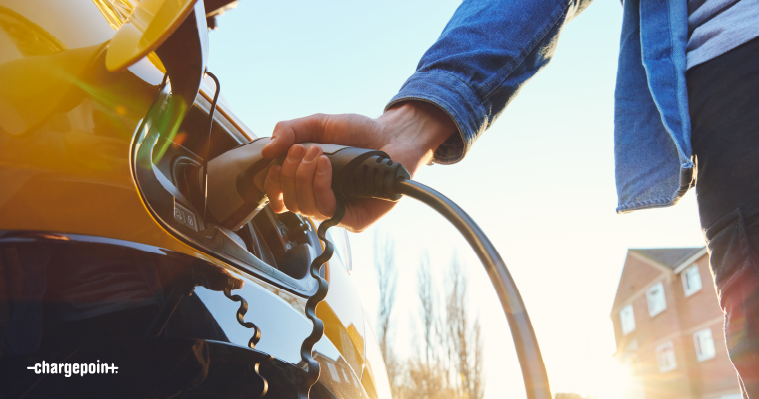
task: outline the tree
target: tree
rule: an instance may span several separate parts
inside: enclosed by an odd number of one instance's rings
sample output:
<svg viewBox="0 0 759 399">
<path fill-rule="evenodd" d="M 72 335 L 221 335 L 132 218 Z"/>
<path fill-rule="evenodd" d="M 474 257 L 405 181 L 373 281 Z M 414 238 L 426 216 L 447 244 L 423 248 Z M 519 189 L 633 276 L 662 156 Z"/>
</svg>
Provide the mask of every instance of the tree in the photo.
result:
<svg viewBox="0 0 759 399">
<path fill-rule="evenodd" d="M 421 259 L 417 275 L 417 293 L 420 303 L 419 320 L 422 328 L 421 335 L 423 343 L 419 347 L 419 353 L 407 362 L 407 377 L 402 382 L 402 388 L 398 391 L 401 395 L 396 398 L 453 399 L 482 399 L 484 394 L 483 349 L 480 324 L 478 318 L 472 318 L 467 303 L 467 290 L 468 282 L 455 255 L 449 268 L 446 280 L 445 301 L 442 305 L 438 298 L 429 258 L 426 253 Z"/>
<path fill-rule="evenodd" d="M 439 303 L 430 266 L 429 256 L 426 252 L 420 259 L 420 266 L 417 272 L 417 295 L 421 305 L 419 314 L 422 328 L 422 338 L 423 342 L 420 348 L 420 353 L 408 362 L 408 378 L 405 384 L 405 392 L 410 397 L 429 399 L 450 398 L 449 370 L 445 361 L 446 347 L 445 337 L 442 333 L 442 324 L 438 310 Z"/>
<path fill-rule="evenodd" d="M 379 344 L 386 366 L 388 377 L 394 397 L 398 397 L 399 381 L 401 366 L 397 360 L 393 351 L 391 317 L 395 299 L 395 292 L 397 280 L 397 272 L 395 265 L 394 243 L 387 235 L 381 236 L 377 233 L 374 237 L 374 249 L 375 269 L 377 273 L 379 289 L 379 299 L 377 332 Z"/>
<path fill-rule="evenodd" d="M 429 254 L 425 253 L 420 260 L 420 266 L 417 273 L 417 293 L 421 306 L 420 314 L 422 325 L 422 330 L 424 342 L 423 349 L 423 358 L 429 365 L 437 361 L 435 348 L 439 341 L 435 339 L 438 331 L 439 318 L 436 311 L 437 305 L 437 299 L 430 267 Z"/>
<path fill-rule="evenodd" d="M 455 254 L 449 270 L 446 299 L 446 332 L 452 368 L 460 379 L 454 385 L 460 397 L 466 399 L 482 399 L 484 392 L 483 357 L 483 347 L 481 333 L 481 328 L 478 317 L 474 318 L 470 324 L 469 309 L 467 303 L 467 294 L 468 280 L 461 270 L 461 266 Z"/>
</svg>

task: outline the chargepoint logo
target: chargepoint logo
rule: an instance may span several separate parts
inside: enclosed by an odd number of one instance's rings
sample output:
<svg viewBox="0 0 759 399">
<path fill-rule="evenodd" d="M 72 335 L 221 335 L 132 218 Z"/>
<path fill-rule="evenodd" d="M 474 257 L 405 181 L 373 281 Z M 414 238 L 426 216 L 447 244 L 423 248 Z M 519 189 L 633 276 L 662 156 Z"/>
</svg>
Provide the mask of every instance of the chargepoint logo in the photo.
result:
<svg viewBox="0 0 759 399">
<path fill-rule="evenodd" d="M 118 374 L 118 367 L 113 363 L 109 364 L 104 362 L 102 364 L 98 359 L 97 363 L 48 363 L 43 361 L 32 366 L 26 368 L 32 370 L 37 374 L 62 374 L 66 377 L 70 377 L 74 375 L 84 376 L 90 374 Z"/>
</svg>

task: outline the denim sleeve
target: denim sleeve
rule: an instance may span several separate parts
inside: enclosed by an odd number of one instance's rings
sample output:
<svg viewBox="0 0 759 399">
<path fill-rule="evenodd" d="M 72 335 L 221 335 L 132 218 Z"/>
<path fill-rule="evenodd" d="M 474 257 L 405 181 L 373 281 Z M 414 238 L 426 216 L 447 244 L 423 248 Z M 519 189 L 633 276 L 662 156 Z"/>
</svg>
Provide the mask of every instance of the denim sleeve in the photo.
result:
<svg viewBox="0 0 759 399">
<path fill-rule="evenodd" d="M 529 79 L 549 62 L 554 52 L 562 27 L 588 5 L 591 0 L 465 0 L 458 8 L 438 39 L 427 51 L 419 62 L 416 72 L 405 82 L 400 91 L 389 103 L 386 110 L 402 101 L 417 100 L 433 103 L 445 111 L 457 125 L 461 137 L 454 135 L 435 151 L 434 159 L 435 163 L 450 164 L 460 161 L 479 136 L 491 125 Z"/>
</svg>

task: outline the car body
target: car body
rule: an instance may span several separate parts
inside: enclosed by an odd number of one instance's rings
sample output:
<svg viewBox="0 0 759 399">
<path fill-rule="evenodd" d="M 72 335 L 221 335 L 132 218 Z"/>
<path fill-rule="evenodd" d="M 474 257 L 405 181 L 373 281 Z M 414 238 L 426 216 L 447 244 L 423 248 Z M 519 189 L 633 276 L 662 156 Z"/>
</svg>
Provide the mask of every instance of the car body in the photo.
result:
<svg viewBox="0 0 759 399">
<path fill-rule="evenodd" d="M 307 298 L 315 292 L 317 281 L 307 273 L 310 262 L 323 251 L 313 222 L 293 214 L 278 215 L 266 208 L 236 233 L 217 226 L 203 215 L 203 198 L 194 179 L 204 160 L 257 137 L 221 101 L 216 103 L 212 126 L 209 120 L 216 88 L 211 78 L 202 78 L 208 47 L 205 16 L 195 12 L 157 49 L 119 73 L 104 67 L 109 44 L 138 2 L 126 0 L 3 0 L 0 4 L 0 300 L 0 330 L 4 343 L 0 358 L 0 370 L 16 377 L 0 382 L 0 395 L 7 397 L 45 397 L 45 392 L 70 392 L 73 397 L 106 396 L 143 397 L 146 392 L 165 392 L 164 397 L 251 397 L 293 397 L 304 373 L 299 349 L 312 327 L 304 312 Z M 339 249 L 321 272 L 331 286 L 316 314 L 325 324 L 325 336 L 314 346 L 314 357 L 321 365 L 321 376 L 310 397 L 390 398 L 389 387 L 382 357 L 350 277 L 351 261 L 346 232 L 332 228 L 329 235 Z M 91 377 L 88 385 L 52 375 L 39 375 L 22 367 L 45 361 L 90 359 L 105 355 L 122 362 L 120 369 L 134 379 L 107 380 L 106 376 Z M 225 296 L 225 287 L 248 302 L 248 313 L 239 318 L 240 303 Z M 149 378 L 179 364 L 186 374 L 170 373 L 150 383 Z M 199 361 L 188 364 L 177 353 L 195 353 Z M 254 349 L 248 347 L 256 329 L 262 334 Z M 223 5 L 204 8 L 209 16 Z M 183 76 L 190 76 L 197 83 L 183 84 Z"/>
</svg>

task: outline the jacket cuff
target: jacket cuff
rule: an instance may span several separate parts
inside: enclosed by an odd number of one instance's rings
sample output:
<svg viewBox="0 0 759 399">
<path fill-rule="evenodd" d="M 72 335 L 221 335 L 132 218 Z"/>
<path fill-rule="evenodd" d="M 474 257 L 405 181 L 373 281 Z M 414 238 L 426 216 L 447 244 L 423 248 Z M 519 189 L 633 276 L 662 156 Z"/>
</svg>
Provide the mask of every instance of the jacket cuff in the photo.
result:
<svg viewBox="0 0 759 399">
<path fill-rule="evenodd" d="M 433 158 L 433 162 L 441 164 L 452 164 L 462 160 L 472 145 L 487 126 L 486 110 L 470 86 L 458 78 L 455 74 L 445 71 L 435 70 L 437 71 L 416 72 L 405 82 L 398 94 L 394 96 L 385 108 L 385 112 L 398 103 L 412 100 L 423 101 L 436 105 L 452 118 L 461 136 L 453 135 L 436 149 Z"/>
</svg>

